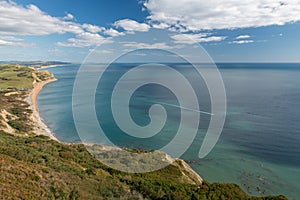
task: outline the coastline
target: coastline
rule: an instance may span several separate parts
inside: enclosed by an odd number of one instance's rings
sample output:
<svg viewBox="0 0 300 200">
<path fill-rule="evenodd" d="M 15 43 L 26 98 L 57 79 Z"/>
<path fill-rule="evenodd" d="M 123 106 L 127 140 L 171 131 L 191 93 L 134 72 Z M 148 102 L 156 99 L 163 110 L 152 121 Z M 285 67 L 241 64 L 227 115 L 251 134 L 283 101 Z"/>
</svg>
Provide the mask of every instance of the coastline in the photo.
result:
<svg viewBox="0 0 300 200">
<path fill-rule="evenodd" d="M 32 114 L 31 118 L 34 124 L 33 130 L 34 134 L 39 135 L 43 135 L 49 137 L 49 139 L 53 140 L 57 142 L 69 145 L 72 145 L 72 143 L 68 143 L 60 141 L 43 120 L 40 115 L 39 109 L 38 108 L 37 99 L 38 95 L 42 90 L 44 86 L 52 82 L 54 82 L 58 80 L 57 78 L 53 77 L 53 78 L 43 81 L 39 82 L 33 81 L 33 87 L 29 94 L 25 100 L 29 103 Z M 170 164 L 174 165 L 176 161 L 180 163 L 180 164 L 186 172 L 190 174 L 194 177 L 194 181 L 198 183 L 198 184 L 202 184 L 203 180 L 201 176 L 196 172 L 183 160 L 179 158 L 174 158 L 170 157 L 167 153 L 161 152 L 165 154 L 167 162 Z M 85 143 L 82 142 L 77 144 L 82 144 L 86 146 L 86 148 L 91 147 L 95 145 L 100 145 L 102 150 L 105 151 L 122 151 L 122 148 L 118 147 L 99 144 Z"/>
<path fill-rule="evenodd" d="M 44 69 L 57 67 L 61 66 L 65 66 L 69 64 L 58 64 L 60 65 L 56 64 L 52 64 L 54 65 L 47 65 L 41 66 L 38 68 L 36 69 Z"/>
<path fill-rule="evenodd" d="M 44 135 L 49 137 L 49 138 L 58 142 L 60 142 L 53 132 L 51 130 L 46 124 L 41 117 L 38 108 L 37 101 L 37 97 L 39 93 L 40 93 L 44 86 L 52 82 L 54 82 L 58 80 L 57 78 L 53 78 L 48 80 L 36 83 L 33 83 L 33 88 L 30 93 L 26 100 L 29 104 L 32 111 L 32 115 L 31 117 L 34 124 L 34 130 L 33 130 L 36 135 Z"/>
</svg>

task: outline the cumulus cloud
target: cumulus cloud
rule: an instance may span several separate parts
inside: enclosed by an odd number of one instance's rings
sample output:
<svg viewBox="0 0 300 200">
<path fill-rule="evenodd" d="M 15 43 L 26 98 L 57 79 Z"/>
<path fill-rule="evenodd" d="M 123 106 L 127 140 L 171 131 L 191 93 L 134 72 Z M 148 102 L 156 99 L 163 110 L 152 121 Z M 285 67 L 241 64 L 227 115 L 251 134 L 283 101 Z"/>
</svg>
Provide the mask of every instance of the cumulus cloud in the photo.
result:
<svg viewBox="0 0 300 200">
<path fill-rule="evenodd" d="M 69 13 L 63 18 L 51 16 L 44 12 L 34 5 L 21 6 L 11 1 L 0 1 L 0 35 L 11 35 L 34 36 L 38 36 L 54 34 L 60 34 L 71 33 L 76 36 L 72 38 L 69 38 L 67 42 L 61 42 L 55 43 L 59 46 L 70 47 L 80 47 L 95 46 L 100 44 L 105 41 L 107 42 L 104 37 L 99 34 L 99 32 L 105 31 L 105 28 L 90 24 L 81 24 L 69 21 L 74 19 L 73 15 Z M 13 46 L 17 46 L 28 45 L 21 42 L 17 42 L 10 39 L 3 39 L 2 37 L 0 45 Z"/>
<path fill-rule="evenodd" d="M 24 7 L 10 1 L 9 2 L 5 1 L 0 1 L 0 34 L 23 35 L 46 35 L 56 33 L 62 34 L 68 32 L 77 34 L 83 32 L 83 31 L 79 24 L 73 23 L 75 22 L 65 21 L 57 17 L 53 17 L 45 13 L 38 8 L 34 5 L 28 5 Z"/>
<path fill-rule="evenodd" d="M 74 16 L 72 14 L 68 13 L 67 14 L 65 17 L 62 18 L 65 20 L 73 20 L 74 18 Z"/>
<path fill-rule="evenodd" d="M 226 39 L 226 36 L 209 36 L 212 34 L 206 33 L 200 33 L 196 34 L 178 34 L 171 36 L 175 43 L 184 44 L 191 44 L 205 42 L 216 42 L 221 41 Z"/>
<path fill-rule="evenodd" d="M 126 35 L 122 32 L 120 32 L 114 29 L 110 28 L 111 29 L 107 29 L 102 32 L 106 35 L 108 35 L 113 37 L 120 36 Z"/>
<path fill-rule="evenodd" d="M 94 25 L 88 24 L 83 24 L 82 27 L 83 28 L 87 31 L 93 33 L 101 32 L 101 31 L 105 30 L 105 28 Z"/>
<path fill-rule="evenodd" d="M 123 28 L 125 30 L 131 32 L 136 32 L 134 31 L 141 32 L 147 32 L 150 28 L 150 26 L 148 24 L 144 23 L 140 23 L 136 21 L 129 19 L 121 19 L 123 20 L 116 21 L 114 24 L 114 26 Z"/>
<path fill-rule="evenodd" d="M 100 45 L 104 43 L 109 43 L 112 41 L 108 39 L 107 39 L 100 35 L 95 33 L 84 32 L 84 33 L 79 34 L 74 38 L 69 38 L 67 42 L 59 42 L 55 43 L 59 46 L 68 47 L 84 47 L 95 46 Z"/>
<path fill-rule="evenodd" d="M 155 23 L 151 25 L 153 26 L 151 27 L 159 29 L 164 29 L 169 28 L 169 25 L 165 23 L 162 23 L 156 24 Z"/>
<path fill-rule="evenodd" d="M 269 0 L 251 0 L 247 1 L 233 0 L 216 0 L 212 1 L 196 0 L 145 0 L 144 5 L 150 13 L 149 19 L 151 23 L 163 26 L 167 23 L 171 28 L 179 24 L 191 31 L 218 29 L 229 29 L 266 26 L 273 25 L 282 25 L 289 23 L 300 21 L 300 2 L 295 0 L 283 0 L 279 1 Z"/>
</svg>

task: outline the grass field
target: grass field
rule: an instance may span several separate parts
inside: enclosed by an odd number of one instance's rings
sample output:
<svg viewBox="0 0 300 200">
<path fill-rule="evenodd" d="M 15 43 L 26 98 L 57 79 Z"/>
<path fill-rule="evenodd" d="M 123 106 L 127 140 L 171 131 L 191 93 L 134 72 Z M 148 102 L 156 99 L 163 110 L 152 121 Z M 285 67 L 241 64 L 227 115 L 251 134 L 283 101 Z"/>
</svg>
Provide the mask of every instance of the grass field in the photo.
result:
<svg viewBox="0 0 300 200">
<path fill-rule="evenodd" d="M 17 65 L 0 65 L 0 89 L 19 89 L 17 90 L 31 88 L 33 87 L 32 82 L 33 84 L 33 80 L 32 73 L 34 70 L 27 67 L 21 67 Z"/>
</svg>

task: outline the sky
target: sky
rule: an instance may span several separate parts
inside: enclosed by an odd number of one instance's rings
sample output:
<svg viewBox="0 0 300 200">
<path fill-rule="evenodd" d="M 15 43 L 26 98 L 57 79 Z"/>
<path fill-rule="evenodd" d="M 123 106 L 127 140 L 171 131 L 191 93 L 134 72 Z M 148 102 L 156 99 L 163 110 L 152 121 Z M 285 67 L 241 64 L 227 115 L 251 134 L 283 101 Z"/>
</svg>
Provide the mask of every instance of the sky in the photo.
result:
<svg viewBox="0 0 300 200">
<path fill-rule="evenodd" d="M 0 1 L 0 61 L 29 61 L 40 60 L 44 61 L 51 60 L 75 62 L 83 62 L 88 54 L 95 48 L 100 48 L 103 55 L 109 56 L 112 52 L 111 48 L 118 42 L 124 49 L 131 48 L 137 48 L 177 49 L 186 45 L 200 45 L 215 62 L 300 62 L 300 0 L 250 0 L 246 1 L 234 0 L 214 0 L 210 1 L 198 0 L 93 0 L 78 0 L 74 1 L 66 0 L 24 0 Z M 160 31 L 168 31 L 169 39 L 165 41 Z M 140 36 L 144 40 L 137 40 Z"/>
</svg>

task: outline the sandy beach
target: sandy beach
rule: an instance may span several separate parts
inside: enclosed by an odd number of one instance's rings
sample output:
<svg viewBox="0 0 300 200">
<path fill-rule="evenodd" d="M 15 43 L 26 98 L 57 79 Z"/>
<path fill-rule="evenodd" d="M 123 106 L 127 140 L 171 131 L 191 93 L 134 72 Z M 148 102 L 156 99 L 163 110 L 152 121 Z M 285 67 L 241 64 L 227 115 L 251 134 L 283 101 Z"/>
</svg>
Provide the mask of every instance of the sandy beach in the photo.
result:
<svg viewBox="0 0 300 200">
<path fill-rule="evenodd" d="M 40 92 L 43 88 L 44 86 L 52 82 L 57 81 L 57 79 L 55 78 L 40 82 L 34 84 L 34 87 L 29 95 L 27 99 L 27 101 L 30 105 L 31 108 L 33 112 L 32 119 L 35 124 L 34 131 L 35 134 L 40 135 L 45 135 L 49 137 L 54 140 L 59 141 L 53 132 L 48 127 L 44 122 L 40 115 L 38 108 L 37 101 L 37 97 Z"/>
<path fill-rule="evenodd" d="M 53 65 L 49 65 L 41 66 L 37 69 L 43 69 L 52 68 L 60 66 L 64 66 L 68 64 L 61 64 L 57 65 L 59 64 L 55 64 Z"/>
</svg>

